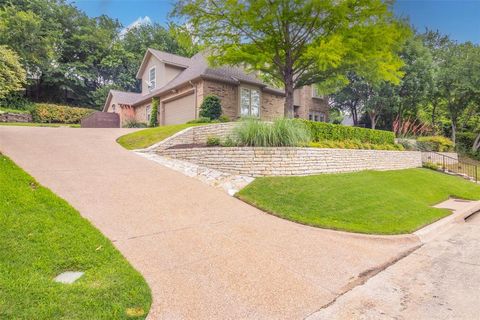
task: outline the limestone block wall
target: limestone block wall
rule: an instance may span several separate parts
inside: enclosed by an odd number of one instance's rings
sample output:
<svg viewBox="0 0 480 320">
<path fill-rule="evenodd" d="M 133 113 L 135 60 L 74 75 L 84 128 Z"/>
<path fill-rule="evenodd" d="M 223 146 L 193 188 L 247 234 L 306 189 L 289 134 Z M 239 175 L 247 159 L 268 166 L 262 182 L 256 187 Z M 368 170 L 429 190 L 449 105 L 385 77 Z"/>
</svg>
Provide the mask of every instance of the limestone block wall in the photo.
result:
<svg viewBox="0 0 480 320">
<path fill-rule="evenodd" d="M 3 113 L 0 113 L 0 122 L 32 122 L 32 117 L 30 114 L 26 114 L 12 113 L 7 112 Z"/>
<path fill-rule="evenodd" d="M 215 136 L 221 138 L 225 138 L 231 133 L 233 129 L 238 123 L 232 122 L 227 122 L 229 123 L 224 123 L 205 125 L 195 127 L 191 127 L 181 131 L 170 137 L 160 142 L 149 148 L 155 150 L 161 150 L 169 148 L 176 145 L 189 144 L 204 144 L 209 136 Z"/>
<path fill-rule="evenodd" d="M 391 170 L 422 167 L 422 157 L 421 152 L 415 151 L 354 150 L 346 149 L 294 148 L 269 148 L 235 147 L 227 148 L 215 147 L 213 148 L 201 148 L 167 149 L 157 150 L 158 155 L 190 162 L 203 166 L 230 173 L 256 177 L 263 176 L 306 175 L 326 173 L 351 172 L 365 170 Z"/>
</svg>

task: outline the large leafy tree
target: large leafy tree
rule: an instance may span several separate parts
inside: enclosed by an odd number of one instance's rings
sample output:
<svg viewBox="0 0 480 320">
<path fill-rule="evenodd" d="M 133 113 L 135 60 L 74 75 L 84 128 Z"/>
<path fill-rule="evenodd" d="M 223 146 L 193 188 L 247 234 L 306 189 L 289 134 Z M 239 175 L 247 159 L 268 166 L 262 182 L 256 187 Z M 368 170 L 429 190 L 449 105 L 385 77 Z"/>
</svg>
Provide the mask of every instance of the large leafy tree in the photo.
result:
<svg viewBox="0 0 480 320">
<path fill-rule="evenodd" d="M 480 102 L 480 47 L 471 43 L 458 44 L 452 41 L 442 48 L 439 60 L 439 71 L 437 77 L 438 92 L 443 102 L 451 122 L 451 136 L 453 141 L 456 142 L 456 134 L 459 127 L 459 120 L 466 110 L 473 105 L 478 106 Z"/>
<path fill-rule="evenodd" d="M 355 126 L 359 125 L 359 120 L 364 109 L 365 103 L 371 91 L 371 85 L 352 71 L 347 74 L 348 84 L 331 96 L 331 106 L 336 109 L 340 110 L 350 115 Z"/>
<path fill-rule="evenodd" d="M 4 98 L 6 95 L 21 89 L 25 83 L 26 77 L 26 73 L 19 60 L 19 56 L 12 50 L 5 46 L 0 46 L 0 99 Z"/>
<path fill-rule="evenodd" d="M 43 100 L 96 107 L 101 107 L 110 88 L 132 91 L 137 91 L 139 87 L 135 75 L 146 49 L 150 47 L 177 54 L 190 55 L 195 53 L 196 46 L 188 44 L 188 34 L 177 28 L 174 32 L 157 24 L 136 27 L 123 34 L 119 34 L 122 27 L 118 21 L 105 16 L 89 17 L 68 1 L 62 0 L 0 0 L 0 45 L 7 45 L 19 54 L 20 61 L 27 72 L 28 85 L 27 98 L 38 101 Z"/>
<path fill-rule="evenodd" d="M 396 53 L 408 31 L 404 26 L 393 18 L 386 3 L 380 0 L 326 0 L 322 1 L 310 0 L 234 0 L 230 1 L 214 0 L 181 0 L 174 11 L 174 15 L 186 18 L 196 36 L 201 39 L 210 50 L 210 63 L 218 64 L 244 65 L 267 74 L 284 85 L 285 93 L 285 115 L 291 117 L 293 113 L 293 90 L 303 85 L 341 80 L 346 82 L 345 75 L 346 70 L 353 70 L 362 77 L 366 77 L 372 81 L 384 80 L 398 83 L 402 74 L 399 70 L 403 63 Z"/>
</svg>

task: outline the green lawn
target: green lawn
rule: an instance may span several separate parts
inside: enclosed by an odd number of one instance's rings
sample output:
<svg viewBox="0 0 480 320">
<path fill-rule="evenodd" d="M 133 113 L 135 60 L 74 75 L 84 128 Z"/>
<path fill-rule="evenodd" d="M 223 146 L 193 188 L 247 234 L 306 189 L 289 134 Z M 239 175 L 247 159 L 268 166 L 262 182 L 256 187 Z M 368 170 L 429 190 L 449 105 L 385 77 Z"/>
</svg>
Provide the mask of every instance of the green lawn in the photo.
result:
<svg viewBox="0 0 480 320">
<path fill-rule="evenodd" d="M 74 124 L 54 123 L 35 123 L 27 122 L 29 123 L 19 122 L 0 122 L 0 125 L 7 126 L 25 126 L 44 127 L 71 127 L 78 128 L 81 126 L 78 124 Z"/>
<path fill-rule="evenodd" d="M 427 169 L 409 169 L 394 171 L 366 171 L 355 173 L 329 174 L 301 177 L 269 177 L 259 178 L 238 193 L 237 197 L 270 213 L 289 220 L 313 226 L 361 233 L 378 234 L 397 234 L 410 233 L 447 215 L 451 211 L 433 208 L 431 206 L 448 199 L 449 196 L 467 199 L 480 199 L 480 186 L 466 180 Z"/>
<path fill-rule="evenodd" d="M 178 124 L 180 125 L 161 126 L 153 128 L 149 128 L 124 135 L 117 139 L 117 142 L 125 148 L 130 150 L 146 148 L 154 144 L 163 140 L 176 133 L 189 127 L 201 125 L 206 125 L 204 124 Z"/>
<path fill-rule="evenodd" d="M 0 155 L 0 319 L 144 319 L 152 302 L 150 290 L 142 276 L 134 269 L 103 235 L 66 202 L 38 183 L 6 157 Z M 62 284 L 51 281 L 55 276 L 64 271 L 84 271 L 85 275 L 73 284 Z"/>
<path fill-rule="evenodd" d="M 15 109 L 11 108 L 4 107 L 0 107 L 0 113 L 6 112 L 10 113 L 25 114 L 30 113 L 30 111 L 28 110 Z"/>
</svg>

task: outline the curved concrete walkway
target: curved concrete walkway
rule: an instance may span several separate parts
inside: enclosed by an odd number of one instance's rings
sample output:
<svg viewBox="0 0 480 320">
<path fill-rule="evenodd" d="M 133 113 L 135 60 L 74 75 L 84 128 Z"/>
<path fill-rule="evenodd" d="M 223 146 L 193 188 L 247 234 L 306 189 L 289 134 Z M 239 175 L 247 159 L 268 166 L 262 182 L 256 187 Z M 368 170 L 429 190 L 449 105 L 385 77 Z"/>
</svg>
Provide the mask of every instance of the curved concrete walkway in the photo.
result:
<svg viewBox="0 0 480 320">
<path fill-rule="evenodd" d="M 0 150 L 12 159 L 40 182 L 68 201 L 108 237 L 126 257 L 145 277 L 152 290 L 154 299 L 149 319 L 300 319 L 308 316 L 399 255 L 418 245 L 416 237 L 369 237 L 313 228 L 286 221 L 264 213 L 220 191 L 125 150 L 115 142 L 116 137 L 126 133 L 127 129 L 100 129 L 0 127 Z"/>
</svg>

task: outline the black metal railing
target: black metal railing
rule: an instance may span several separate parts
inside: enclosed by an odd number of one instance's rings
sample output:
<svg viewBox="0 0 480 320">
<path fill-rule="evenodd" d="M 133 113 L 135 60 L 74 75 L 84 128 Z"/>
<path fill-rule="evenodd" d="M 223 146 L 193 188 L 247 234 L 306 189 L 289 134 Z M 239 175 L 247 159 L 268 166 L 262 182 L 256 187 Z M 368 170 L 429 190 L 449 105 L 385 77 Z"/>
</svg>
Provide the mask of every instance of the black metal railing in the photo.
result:
<svg viewBox="0 0 480 320">
<path fill-rule="evenodd" d="M 422 155 L 422 162 L 424 166 L 434 169 L 442 170 L 444 172 L 459 175 L 465 178 L 473 181 L 478 182 L 478 176 L 479 172 L 478 165 L 472 161 L 465 160 L 439 153 L 435 152 L 423 152 Z"/>
</svg>

